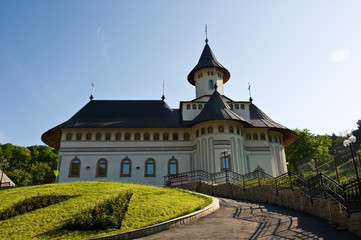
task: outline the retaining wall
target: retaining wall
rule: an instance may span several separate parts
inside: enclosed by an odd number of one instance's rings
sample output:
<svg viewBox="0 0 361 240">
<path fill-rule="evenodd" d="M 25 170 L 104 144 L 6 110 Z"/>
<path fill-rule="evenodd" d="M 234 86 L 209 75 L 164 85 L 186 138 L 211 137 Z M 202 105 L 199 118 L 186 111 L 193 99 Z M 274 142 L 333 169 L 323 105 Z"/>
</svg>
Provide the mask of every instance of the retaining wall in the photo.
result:
<svg viewBox="0 0 361 240">
<path fill-rule="evenodd" d="M 346 210 L 342 210 L 341 206 L 328 199 L 321 196 L 318 198 L 313 199 L 313 204 L 303 195 L 297 191 L 293 191 L 289 189 L 284 189 L 278 192 L 278 196 L 273 192 L 263 186 L 257 187 L 248 187 L 244 188 L 242 185 L 231 184 L 211 185 L 205 182 L 196 182 L 187 184 L 179 185 L 177 187 L 217 197 L 224 197 L 233 199 L 244 200 L 267 203 L 306 212 L 310 214 L 327 220 L 332 224 L 337 224 L 342 229 L 346 229 L 356 234 L 361 237 L 361 213 L 357 213 L 351 214 L 349 218 Z"/>
</svg>

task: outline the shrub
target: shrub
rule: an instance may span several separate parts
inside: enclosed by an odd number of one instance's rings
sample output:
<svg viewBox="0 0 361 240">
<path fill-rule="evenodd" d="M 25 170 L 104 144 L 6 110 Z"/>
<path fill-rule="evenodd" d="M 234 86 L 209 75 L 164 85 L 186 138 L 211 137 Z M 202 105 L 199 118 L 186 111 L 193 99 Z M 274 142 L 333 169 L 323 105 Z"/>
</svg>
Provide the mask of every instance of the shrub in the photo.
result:
<svg viewBox="0 0 361 240">
<path fill-rule="evenodd" d="M 0 220 L 4 220 L 33 211 L 37 209 L 43 208 L 60 202 L 65 201 L 71 198 L 78 197 L 78 195 L 73 196 L 63 195 L 39 195 L 37 196 L 28 198 L 28 197 L 23 201 L 15 204 L 11 207 L 7 209 L 0 213 Z"/>
<path fill-rule="evenodd" d="M 128 191 L 124 194 L 120 194 L 114 198 L 108 199 L 92 208 L 84 211 L 70 219 L 64 226 L 65 229 L 82 230 L 102 230 L 112 228 L 116 228 L 120 229 L 122 222 L 127 211 L 130 200 L 133 194 L 131 191 Z"/>
</svg>

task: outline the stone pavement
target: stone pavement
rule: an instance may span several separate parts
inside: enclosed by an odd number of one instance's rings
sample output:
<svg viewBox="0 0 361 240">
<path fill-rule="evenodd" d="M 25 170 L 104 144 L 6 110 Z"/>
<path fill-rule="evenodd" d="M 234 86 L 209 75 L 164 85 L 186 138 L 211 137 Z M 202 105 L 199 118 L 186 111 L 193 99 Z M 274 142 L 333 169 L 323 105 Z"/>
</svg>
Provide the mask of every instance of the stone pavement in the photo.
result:
<svg viewBox="0 0 361 240">
<path fill-rule="evenodd" d="M 316 239 L 355 240 L 361 238 L 354 234 L 347 231 L 341 231 L 336 229 L 324 220 L 301 212 L 272 205 L 267 204 L 219 198 L 221 206 L 219 210 L 192 223 L 175 228 L 146 237 L 141 239 L 223 239 L 247 239 L 251 240 L 260 239 Z"/>
</svg>

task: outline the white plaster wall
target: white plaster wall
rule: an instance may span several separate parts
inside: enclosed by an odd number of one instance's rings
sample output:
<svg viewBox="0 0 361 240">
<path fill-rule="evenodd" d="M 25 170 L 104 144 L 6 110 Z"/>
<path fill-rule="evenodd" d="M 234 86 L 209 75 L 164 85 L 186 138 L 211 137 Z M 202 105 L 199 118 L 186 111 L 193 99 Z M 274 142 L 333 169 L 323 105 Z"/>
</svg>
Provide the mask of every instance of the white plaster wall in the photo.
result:
<svg viewBox="0 0 361 240">
<path fill-rule="evenodd" d="M 194 77 L 194 78 L 196 85 L 196 98 L 206 95 L 212 95 L 214 91 L 214 88 L 209 89 L 209 80 L 212 80 L 214 85 L 216 83 L 218 88 L 217 89 L 218 92 L 222 95 L 224 95 L 223 79 L 218 77 L 217 73 L 221 73 L 221 71 L 217 71 L 216 69 L 210 68 L 204 68 L 195 72 Z M 208 75 L 208 71 L 213 72 L 215 73 L 212 75 Z M 202 77 L 198 78 L 198 74 L 202 74 Z"/>
</svg>

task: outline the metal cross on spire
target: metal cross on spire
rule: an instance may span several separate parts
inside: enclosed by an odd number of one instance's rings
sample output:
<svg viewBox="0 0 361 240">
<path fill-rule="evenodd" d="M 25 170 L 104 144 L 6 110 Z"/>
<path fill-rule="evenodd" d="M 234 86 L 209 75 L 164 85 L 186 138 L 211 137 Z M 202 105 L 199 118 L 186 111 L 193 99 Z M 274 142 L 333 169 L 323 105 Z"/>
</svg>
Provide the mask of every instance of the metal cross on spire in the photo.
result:
<svg viewBox="0 0 361 240">
<path fill-rule="evenodd" d="M 208 43 L 207 29 L 207 24 L 205 24 L 205 32 L 206 38 L 205 42 Z"/>
<path fill-rule="evenodd" d="M 163 79 L 163 94 L 161 98 L 163 102 L 165 100 L 164 91 L 164 87 L 165 81 Z"/>
<path fill-rule="evenodd" d="M 253 100 L 251 96 L 251 86 L 249 82 L 248 83 L 248 89 L 250 98 L 249 99 L 249 100 L 251 104 Z"/>
<path fill-rule="evenodd" d="M 94 97 L 93 96 L 94 84 L 94 80 L 92 80 L 91 86 L 92 84 L 91 93 L 90 100 L 92 101 Z"/>
</svg>

